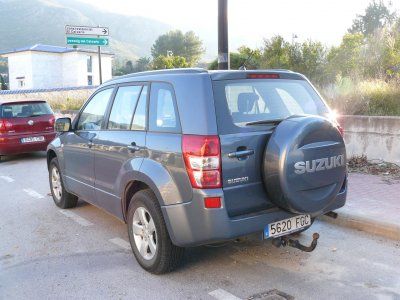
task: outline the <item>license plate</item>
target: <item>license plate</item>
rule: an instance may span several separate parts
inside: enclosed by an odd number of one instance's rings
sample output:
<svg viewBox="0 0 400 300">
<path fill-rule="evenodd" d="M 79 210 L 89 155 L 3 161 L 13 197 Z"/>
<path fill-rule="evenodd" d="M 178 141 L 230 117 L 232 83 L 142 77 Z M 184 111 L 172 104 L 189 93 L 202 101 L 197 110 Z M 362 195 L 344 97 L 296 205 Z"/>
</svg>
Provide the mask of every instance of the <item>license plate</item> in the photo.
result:
<svg viewBox="0 0 400 300">
<path fill-rule="evenodd" d="M 23 138 L 21 139 L 21 143 L 28 143 L 39 142 L 43 142 L 45 140 L 44 136 L 38 136 L 34 137 L 29 137 Z"/>
<path fill-rule="evenodd" d="M 311 225 L 311 219 L 310 215 L 301 215 L 290 218 L 278 221 L 267 225 L 264 230 L 264 237 L 267 238 L 276 237 L 288 234 L 292 232 L 295 232 L 310 225 Z"/>
</svg>

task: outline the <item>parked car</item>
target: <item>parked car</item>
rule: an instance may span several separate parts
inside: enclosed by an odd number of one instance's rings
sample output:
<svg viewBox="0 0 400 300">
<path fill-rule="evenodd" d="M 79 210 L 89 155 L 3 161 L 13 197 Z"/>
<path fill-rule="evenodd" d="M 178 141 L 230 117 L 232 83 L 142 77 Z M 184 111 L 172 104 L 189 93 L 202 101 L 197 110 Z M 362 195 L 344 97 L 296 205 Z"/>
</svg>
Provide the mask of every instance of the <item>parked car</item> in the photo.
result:
<svg viewBox="0 0 400 300">
<path fill-rule="evenodd" d="M 185 247 L 207 244 L 233 239 L 259 232 L 265 239 L 274 238 L 277 245 L 288 245 L 311 252 L 316 244 L 317 234 L 310 248 L 288 238 L 288 234 L 310 228 L 314 218 L 343 206 L 346 200 L 347 182 L 345 145 L 337 123 L 327 118 L 331 112 L 310 82 L 302 74 L 280 70 L 238 71 L 208 71 L 200 69 L 178 69 L 131 74 L 111 80 L 99 87 L 82 108 L 73 123 L 69 118 L 57 119 L 56 128 L 61 134 L 49 145 L 47 154 L 50 186 L 55 204 L 63 209 L 75 207 L 79 198 L 96 205 L 127 223 L 130 242 L 136 259 L 143 268 L 154 273 L 163 273 L 174 269 L 182 258 Z"/>
<path fill-rule="evenodd" d="M 54 129 L 55 117 L 50 107 L 46 101 L 36 100 L 10 101 L 0 100 L 0 157 L 6 155 L 11 155 L 39 151 L 46 151 L 48 145 L 54 138 L 56 134 Z"/>
</svg>

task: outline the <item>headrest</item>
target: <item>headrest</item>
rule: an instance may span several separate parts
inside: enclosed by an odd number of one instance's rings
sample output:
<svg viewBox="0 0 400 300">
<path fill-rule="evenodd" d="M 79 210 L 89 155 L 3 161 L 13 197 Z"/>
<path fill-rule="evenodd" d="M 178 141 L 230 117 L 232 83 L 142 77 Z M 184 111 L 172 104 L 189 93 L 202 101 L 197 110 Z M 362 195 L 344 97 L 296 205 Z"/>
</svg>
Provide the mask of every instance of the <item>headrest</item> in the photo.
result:
<svg viewBox="0 0 400 300">
<path fill-rule="evenodd" d="M 22 107 L 22 111 L 21 111 L 23 115 L 30 115 L 32 114 L 32 110 L 31 106 L 27 105 L 29 106 L 24 106 Z"/>
<path fill-rule="evenodd" d="M 13 114 L 11 110 L 5 111 L 3 109 L 3 117 L 6 118 L 13 118 Z"/>
<path fill-rule="evenodd" d="M 238 97 L 238 104 L 237 102 L 238 107 L 238 111 L 241 113 L 246 113 L 250 112 L 253 108 L 255 103 L 259 98 L 259 96 L 257 94 L 253 93 L 240 93 Z"/>
</svg>

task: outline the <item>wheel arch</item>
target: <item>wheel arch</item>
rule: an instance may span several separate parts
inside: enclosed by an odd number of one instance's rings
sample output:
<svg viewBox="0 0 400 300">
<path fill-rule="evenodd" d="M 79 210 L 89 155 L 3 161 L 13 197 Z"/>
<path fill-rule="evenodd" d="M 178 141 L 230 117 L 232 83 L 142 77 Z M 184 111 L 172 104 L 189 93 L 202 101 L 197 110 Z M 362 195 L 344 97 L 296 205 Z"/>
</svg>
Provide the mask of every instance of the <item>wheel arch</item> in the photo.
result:
<svg viewBox="0 0 400 300">
<path fill-rule="evenodd" d="M 54 158 L 58 157 L 57 156 L 56 152 L 52 149 L 49 149 L 47 152 L 47 167 L 49 168 L 51 160 Z"/>
</svg>

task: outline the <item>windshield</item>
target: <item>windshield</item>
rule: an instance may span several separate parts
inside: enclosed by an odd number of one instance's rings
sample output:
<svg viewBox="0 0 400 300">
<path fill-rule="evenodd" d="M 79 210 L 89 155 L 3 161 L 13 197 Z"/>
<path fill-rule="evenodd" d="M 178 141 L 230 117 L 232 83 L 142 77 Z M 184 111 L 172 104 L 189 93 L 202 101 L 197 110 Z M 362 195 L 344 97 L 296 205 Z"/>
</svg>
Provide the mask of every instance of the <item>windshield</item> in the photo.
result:
<svg viewBox="0 0 400 300">
<path fill-rule="evenodd" d="M 45 102 L 36 102 L 28 103 L 20 103 L 4 104 L 0 106 L 0 117 L 5 118 L 27 118 L 40 116 L 45 115 L 53 114 L 53 113 L 49 105 Z"/>
<path fill-rule="evenodd" d="M 328 109 L 315 91 L 307 81 L 302 80 L 280 79 L 247 79 L 243 80 L 214 81 L 214 92 L 217 111 L 219 121 L 219 127 L 244 127 L 251 123 L 259 121 L 278 120 L 282 120 L 293 115 L 302 115 L 306 114 L 317 115 L 323 115 L 327 113 Z"/>
</svg>

